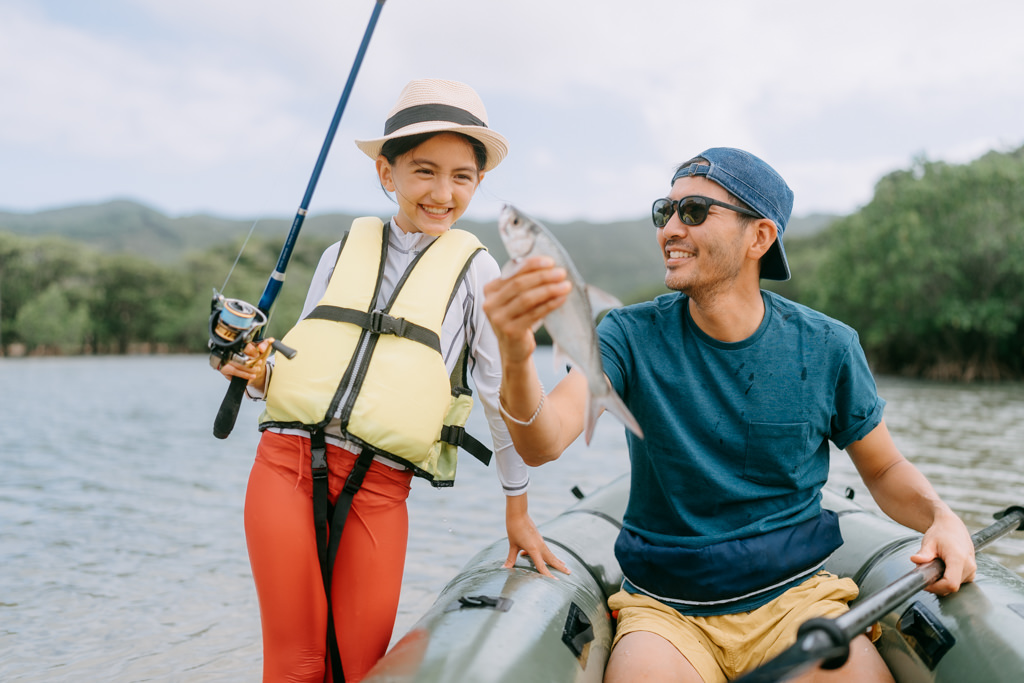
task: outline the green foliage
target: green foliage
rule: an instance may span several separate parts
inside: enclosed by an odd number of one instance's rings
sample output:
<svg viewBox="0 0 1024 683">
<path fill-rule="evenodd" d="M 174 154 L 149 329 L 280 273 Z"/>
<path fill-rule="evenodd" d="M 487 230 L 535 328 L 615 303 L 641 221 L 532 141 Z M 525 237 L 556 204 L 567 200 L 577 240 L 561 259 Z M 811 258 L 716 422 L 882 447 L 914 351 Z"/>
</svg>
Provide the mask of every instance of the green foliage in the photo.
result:
<svg viewBox="0 0 1024 683">
<path fill-rule="evenodd" d="M 94 280 L 94 339 L 97 348 L 125 354 L 133 343 L 149 344 L 162 342 L 157 333 L 170 312 L 180 307 L 182 301 L 181 292 L 171 271 L 130 255 L 116 254 L 105 259 Z"/>
<path fill-rule="evenodd" d="M 60 237 L 34 238 L 0 232 L 0 343 L 5 347 L 21 343 L 29 353 L 124 353 L 134 350 L 204 352 L 209 334 L 208 324 L 213 287 L 221 287 L 243 239 L 190 253 L 177 264 L 168 265 L 128 252 L 104 253 Z M 311 237 L 299 243 L 288 266 L 287 281 L 272 312 L 269 334 L 280 338 L 298 318 L 312 274 L 321 253 L 333 239 Z M 245 248 L 227 286 L 226 296 L 257 302 L 277 261 L 281 244 L 278 238 L 255 237 Z"/>
<path fill-rule="evenodd" d="M 89 322 L 87 318 L 91 294 L 89 285 L 97 267 L 98 253 L 66 240 L 54 238 L 31 239 L 0 233 L 0 333 L 4 344 L 21 342 L 34 346 L 48 346 L 65 352 L 80 345 L 88 333 Z M 68 318 L 64 336 L 54 334 L 49 330 L 46 311 L 49 306 L 57 312 L 58 320 Z M 30 310 L 22 312 L 27 305 Z"/>
<path fill-rule="evenodd" d="M 888 175 L 878 183 L 873 201 L 855 214 L 842 218 L 815 216 L 792 220 L 785 237 L 793 279 L 783 283 L 764 281 L 763 286 L 818 309 L 855 327 L 876 370 L 939 378 L 988 379 L 1024 376 L 1024 147 L 1010 154 L 990 153 L 966 166 L 916 160 L 911 168 Z M 205 352 L 212 290 L 220 287 L 252 223 L 199 216 L 171 219 L 135 203 L 118 203 L 26 215 L 0 214 L 0 343 L 23 343 L 31 350 L 118 352 L 142 348 Z M 597 225 L 587 223 L 547 224 L 573 257 L 585 279 L 629 303 L 649 299 L 664 292 L 664 265 L 647 217 L 641 220 Z M 272 315 L 267 335 L 281 337 L 299 317 L 312 272 L 323 249 L 341 237 L 351 218 L 331 215 L 308 219 L 288 267 L 288 277 Z M 285 220 L 260 220 L 223 294 L 256 303 L 274 267 L 289 226 Z M 476 233 L 501 264 L 507 257 L 495 224 L 464 221 L 459 226 Z M 75 236 L 75 242 L 52 235 Z"/>
<path fill-rule="evenodd" d="M 52 284 L 20 308 L 14 322 L 15 328 L 22 339 L 31 346 L 51 348 L 63 353 L 80 352 L 85 345 L 89 322 L 89 311 L 83 302 L 74 307 L 70 302 L 69 292 L 57 284 Z"/>
<path fill-rule="evenodd" d="M 934 378 L 995 379 L 1022 375 L 1024 365 L 1024 148 L 1010 154 L 990 153 L 968 165 L 954 165 L 917 159 L 911 169 L 892 173 L 878 183 L 873 200 L 859 212 L 834 223 L 826 232 L 829 248 L 823 251 L 810 287 L 802 293 L 804 302 L 848 323 L 858 330 L 866 351 L 878 369 Z"/>
<path fill-rule="evenodd" d="M 792 300 L 808 303 L 817 287 L 817 273 L 819 265 L 827 255 L 831 247 L 830 234 L 826 231 L 809 236 L 794 238 L 790 237 L 787 230 L 785 241 L 787 258 L 793 278 L 785 282 L 766 280 L 761 281 L 762 288 L 770 290 Z"/>
</svg>

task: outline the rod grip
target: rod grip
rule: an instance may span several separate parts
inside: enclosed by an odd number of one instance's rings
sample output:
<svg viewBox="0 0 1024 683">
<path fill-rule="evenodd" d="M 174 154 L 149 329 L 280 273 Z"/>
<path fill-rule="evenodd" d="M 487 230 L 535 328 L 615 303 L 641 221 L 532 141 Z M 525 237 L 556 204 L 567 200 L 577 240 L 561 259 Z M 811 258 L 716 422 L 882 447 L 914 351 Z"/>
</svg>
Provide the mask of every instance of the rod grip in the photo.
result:
<svg viewBox="0 0 1024 683">
<path fill-rule="evenodd" d="M 222 401 L 214 422 L 213 433 L 216 438 L 225 439 L 231 432 L 234 426 L 247 383 L 247 379 L 240 377 L 232 377 L 229 387 Z"/>
</svg>

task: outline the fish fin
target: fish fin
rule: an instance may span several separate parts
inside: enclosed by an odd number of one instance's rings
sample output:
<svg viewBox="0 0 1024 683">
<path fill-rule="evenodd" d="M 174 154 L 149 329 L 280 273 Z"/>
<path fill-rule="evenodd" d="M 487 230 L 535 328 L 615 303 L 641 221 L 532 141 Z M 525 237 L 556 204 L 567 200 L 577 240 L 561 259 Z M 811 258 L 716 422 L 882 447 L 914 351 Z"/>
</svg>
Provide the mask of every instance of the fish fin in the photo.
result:
<svg viewBox="0 0 1024 683">
<path fill-rule="evenodd" d="M 502 268 L 500 274 L 501 278 L 507 278 L 515 274 L 521 269 L 523 261 L 522 259 L 510 259 Z"/>
<path fill-rule="evenodd" d="M 634 417 L 617 393 L 611 386 L 606 377 L 610 390 L 595 400 L 593 395 L 588 400 L 588 413 L 587 430 L 592 431 L 593 427 L 590 422 L 591 420 L 590 413 L 594 412 L 599 416 L 602 410 L 606 410 L 614 415 L 628 429 L 640 438 L 644 438 L 642 430 Z M 596 409 L 592 405 L 596 403 Z M 586 443 L 589 443 L 589 435 Z"/>
<path fill-rule="evenodd" d="M 586 285 L 586 293 L 595 317 L 599 313 L 614 308 L 619 308 L 623 306 L 622 302 L 614 296 L 592 285 Z"/>
</svg>

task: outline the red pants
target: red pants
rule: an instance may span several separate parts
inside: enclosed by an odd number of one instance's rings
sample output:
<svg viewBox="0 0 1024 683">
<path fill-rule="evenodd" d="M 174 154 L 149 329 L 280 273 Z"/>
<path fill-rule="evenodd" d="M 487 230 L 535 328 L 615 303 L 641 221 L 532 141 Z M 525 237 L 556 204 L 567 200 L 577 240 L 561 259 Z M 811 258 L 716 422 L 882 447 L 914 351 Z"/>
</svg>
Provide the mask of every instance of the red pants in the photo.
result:
<svg viewBox="0 0 1024 683">
<path fill-rule="evenodd" d="M 263 432 L 247 488 L 244 517 L 248 550 L 261 611 L 264 657 L 264 681 L 323 681 L 326 663 L 327 608 L 319 564 L 313 518 L 309 438 Z M 332 577 L 332 611 L 346 683 L 358 682 L 385 652 L 391 638 L 399 600 L 408 535 L 407 499 L 412 473 L 373 462 L 354 501 L 343 530 Z M 329 498 L 334 503 L 356 458 L 352 453 L 328 444 Z"/>
</svg>

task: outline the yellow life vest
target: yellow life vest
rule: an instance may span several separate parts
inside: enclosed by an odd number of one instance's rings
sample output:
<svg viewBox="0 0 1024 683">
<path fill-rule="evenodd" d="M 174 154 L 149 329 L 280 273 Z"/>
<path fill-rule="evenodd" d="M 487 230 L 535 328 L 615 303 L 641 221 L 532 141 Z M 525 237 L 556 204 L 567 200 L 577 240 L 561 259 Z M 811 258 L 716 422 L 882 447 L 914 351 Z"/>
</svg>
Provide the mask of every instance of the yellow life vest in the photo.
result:
<svg viewBox="0 0 1024 683">
<path fill-rule="evenodd" d="M 486 463 L 491 453 L 462 429 L 472 408 L 471 392 L 466 388 L 464 357 L 450 378 L 440 348 L 441 327 L 447 310 L 473 256 L 484 248 L 473 234 L 455 229 L 443 233 L 412 262 L 383 310 L 374 310 L 387 256 L 389 228 L 376 218 L 357 218 L 346 237 L 325 294 L 314 310 L 286 334 L 282 341 L 299 352 L 292 361 L 278 354 L 267 392 L 266 408 L 260 420 L 260 430 L 270 427 L 321 429 L 337 416 L 347 437 L 372 451 L 404 463 L 437 486 L 451 486 L 455 477 L 456 445 L 461 445 Z"/>
</svg>

